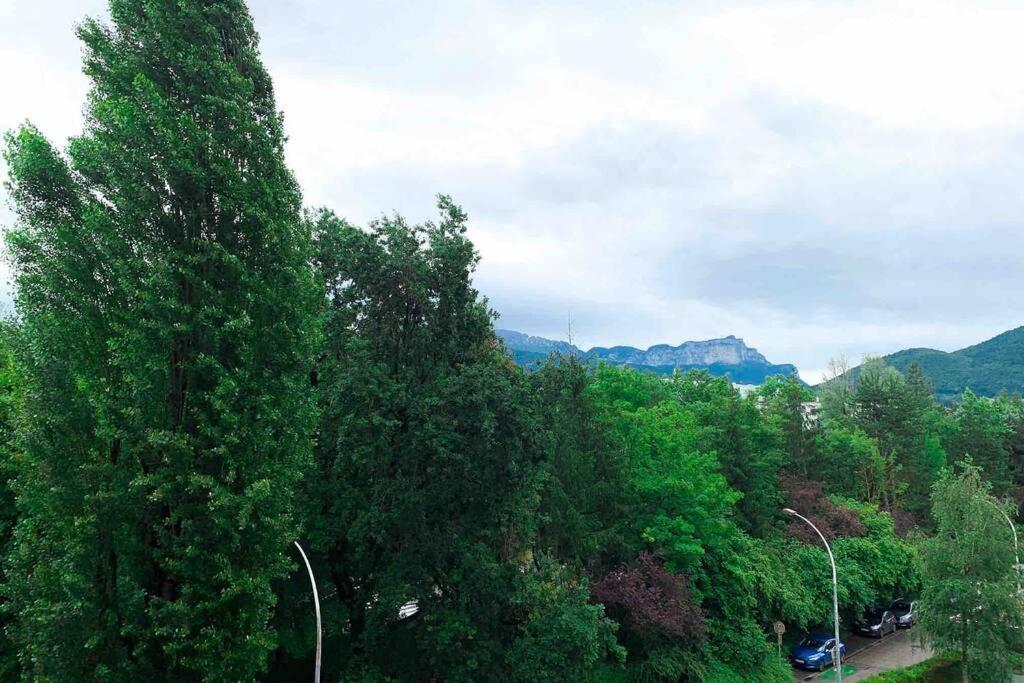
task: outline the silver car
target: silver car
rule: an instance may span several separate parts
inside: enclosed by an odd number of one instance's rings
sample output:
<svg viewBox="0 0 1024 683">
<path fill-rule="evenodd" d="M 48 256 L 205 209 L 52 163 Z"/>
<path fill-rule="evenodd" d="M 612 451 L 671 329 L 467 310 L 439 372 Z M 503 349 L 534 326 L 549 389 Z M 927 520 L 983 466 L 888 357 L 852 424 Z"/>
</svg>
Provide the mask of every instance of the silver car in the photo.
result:
<svg viewBox="0 0 1024 683">
<path fill-rule="evenodd" d="M 914 625 L 918 621 L 917 601 L 912 601 L 904 599 L 898 599 L 891 604 L 890 611 L 896 616 L 897 624 L 900 628 L 908 628 Z"/>
</svg>

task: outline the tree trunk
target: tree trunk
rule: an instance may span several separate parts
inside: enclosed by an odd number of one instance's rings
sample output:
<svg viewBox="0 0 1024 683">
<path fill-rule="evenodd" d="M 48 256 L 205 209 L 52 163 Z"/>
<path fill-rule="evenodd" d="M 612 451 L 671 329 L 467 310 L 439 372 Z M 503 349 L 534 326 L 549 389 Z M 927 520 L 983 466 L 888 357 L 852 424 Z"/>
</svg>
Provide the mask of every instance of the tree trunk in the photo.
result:
<svg viewBox="0 0 1024 683">
<path fill-rule="evenodd" d="M 967 643 L 967 614 L 961 614 L 961 651 L 960 655 L 961 671 L 961 677 L 962 683 L 969 683 Z"/>
</svg>

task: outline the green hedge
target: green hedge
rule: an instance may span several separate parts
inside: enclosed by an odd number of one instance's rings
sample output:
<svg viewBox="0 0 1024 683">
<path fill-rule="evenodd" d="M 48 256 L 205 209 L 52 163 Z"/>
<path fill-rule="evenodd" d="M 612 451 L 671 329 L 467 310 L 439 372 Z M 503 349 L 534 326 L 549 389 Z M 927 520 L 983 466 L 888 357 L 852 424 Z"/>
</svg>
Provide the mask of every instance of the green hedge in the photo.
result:
<svg viewBox="0 0 1024 683">
<path fill-rule="evenodd" d="M 960 677 L 955 653 L 942 653 L 930 659 L 910 667 L 888 671 L 866 679 L 863 683 L 942 683 L 958 681 Z"/>
</svg>

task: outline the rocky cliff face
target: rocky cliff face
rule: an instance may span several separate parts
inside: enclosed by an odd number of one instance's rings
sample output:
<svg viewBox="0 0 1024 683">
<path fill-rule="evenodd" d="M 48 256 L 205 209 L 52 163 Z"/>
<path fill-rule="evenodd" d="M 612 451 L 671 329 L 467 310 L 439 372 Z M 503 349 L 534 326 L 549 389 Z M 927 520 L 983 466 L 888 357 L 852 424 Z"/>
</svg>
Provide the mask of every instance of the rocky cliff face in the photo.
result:
<svg viewBox="0 0 1024 683">
<path fill-rule="evenodd" d="M 702 341 L 690 341 L 674 347 L 666 344 L 652 346 L 645 351 L 636 348 L 620 346 L 609 348 L 596 347 L 587 352 L 595 357 L 613 362 L 634 365 L 661 366 L 691 366 L 721 364 L 736 365 L 746 363 L 768 364 L 767 359 L 755 349 L 745 345 L 742 339 L 731 335 L 725 338 Z"/>
<path fill-rule="evenodd" d="M 729 376 L 735 382 L 760 385 L 766 377 L 777 374 L 797 375 L 796 367 L 789 364 L 773 365 L 760 353 L 735 336 L 703 341 L 691 341 L 675 346 L 664 344 L 656 345 L 644 350 L 629 346 L 597 347 L 584 351 L 564 341 L 556 341 L 508 330 L 497 330 L 497 335 L 501 337 L 517 362 L 525 366 L 544 359 L 551 353 L 574 354 L 593 362 L 602 361 L 617 365 L 626 365 L 663 374 L 671 374 L 675 369 L 686 370 L 703 368 L 716 375 Z"/>
</svg>

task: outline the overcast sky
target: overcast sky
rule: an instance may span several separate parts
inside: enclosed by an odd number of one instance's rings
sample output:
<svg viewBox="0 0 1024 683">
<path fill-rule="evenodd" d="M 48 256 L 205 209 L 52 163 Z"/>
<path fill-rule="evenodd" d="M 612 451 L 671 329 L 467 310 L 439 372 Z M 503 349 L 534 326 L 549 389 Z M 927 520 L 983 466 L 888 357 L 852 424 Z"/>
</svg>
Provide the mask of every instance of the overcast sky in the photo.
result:
<svg viewBox="0 0 1024 683">
<path fill-rule="evenodd" d="M 451 0 L 445 2 L 302 0 L 250 1 L 289 134 L 288 159 L 304 189 L 307 205 L 327 205 L 359 224 L 395 210 L 418 222 L 434 217 L 434 195 L 450 193 L 468 210 L 482 262 L 475 282 L 501 314 L 500 326 L 549 337 L 565 337 L 569 315 L 579 345 L 674 343 L 736 334 L 777 363 L 795 362 L 806 379 L 815 380 L 831 356 L 862 357 L 920 345 L 952 351 L 1024 323 L 1024 5 L 928 2 L 742 2 Z M 60 144 L 78 129 L 86 83 L 72 25 L 85 14 L 104 15 L 101 0 L 0 0 L 0 129 L 29 118 Z M 0 224 L 13 220 L 5 207 Z"/>
</svg>

